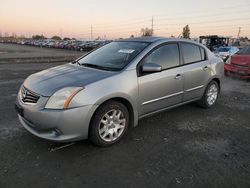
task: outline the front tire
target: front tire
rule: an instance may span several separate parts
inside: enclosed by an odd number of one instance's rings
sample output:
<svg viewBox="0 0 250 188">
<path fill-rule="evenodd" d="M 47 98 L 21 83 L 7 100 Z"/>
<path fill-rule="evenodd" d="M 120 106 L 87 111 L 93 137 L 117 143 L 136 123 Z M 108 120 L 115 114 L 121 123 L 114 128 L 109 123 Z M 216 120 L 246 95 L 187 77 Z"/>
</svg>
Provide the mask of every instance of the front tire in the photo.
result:
<svg viewBox="0 0 250 188">
<path fill-rule="evenodd" d="M 208 85 L 204 93 L 202 98 L 199 102 L 198 104 L 202 107 L 205 108 L 210 108 L 216 104 L 219 94 L 219 90 L 220 90 L 218 83 L 216 81 L 212 80 Z"/>
<path fill-rule="evenodd" d="M 126 132 L 129 125 L 129 114 L 128 110 L 125 105 L 117 101 L 109 101 L 98 108 L 92 119 L 90 127 L 89 137 L 92 143 L 93 143 L 98 146 L 109 146 L 118 142 L 123 137 Z"/>
</svg>

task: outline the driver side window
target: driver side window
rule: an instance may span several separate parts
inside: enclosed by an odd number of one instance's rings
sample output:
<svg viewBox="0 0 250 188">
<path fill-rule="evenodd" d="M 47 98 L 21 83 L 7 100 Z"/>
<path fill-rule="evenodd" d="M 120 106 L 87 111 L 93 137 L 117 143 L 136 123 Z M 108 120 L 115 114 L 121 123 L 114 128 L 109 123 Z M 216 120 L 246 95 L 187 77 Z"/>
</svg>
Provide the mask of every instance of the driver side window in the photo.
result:
<svg viewBox="0 0 250 188">
<path fill-rule="evenodd" d="M 157 64 L 161 66 L 163 70 L 166 69 L 178 66 L 180 65 L 179 49 L 177 44 L 167 44 L 165 45 L 160 47 L 155 50 L 144 59 L 144 63 L 153 63 Z"/>
</svg>

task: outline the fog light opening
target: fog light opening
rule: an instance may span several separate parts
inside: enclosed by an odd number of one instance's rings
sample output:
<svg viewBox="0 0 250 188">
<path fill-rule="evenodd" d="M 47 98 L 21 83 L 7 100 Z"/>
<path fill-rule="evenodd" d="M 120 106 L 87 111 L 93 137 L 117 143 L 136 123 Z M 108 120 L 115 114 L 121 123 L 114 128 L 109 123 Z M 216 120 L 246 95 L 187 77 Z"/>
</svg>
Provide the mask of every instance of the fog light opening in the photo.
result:
<svg viewBox="0 0 250 188">
<path fill-rule="evenodd" d="M 58 129 L 55 129 L 51 132 L 55 135 L 53 136 L 57 136 L 55 137 L 62 135 L 62 132 Z"/>
</svg>

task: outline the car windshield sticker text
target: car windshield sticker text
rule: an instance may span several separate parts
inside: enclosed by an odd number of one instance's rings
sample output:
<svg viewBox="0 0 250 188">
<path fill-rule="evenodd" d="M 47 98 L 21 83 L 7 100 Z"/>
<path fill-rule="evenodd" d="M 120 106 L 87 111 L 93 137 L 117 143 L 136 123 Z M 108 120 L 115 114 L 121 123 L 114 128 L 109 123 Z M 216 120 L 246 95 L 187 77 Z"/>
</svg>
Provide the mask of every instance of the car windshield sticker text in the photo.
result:
<svg viewBox="0 0 250 188">
<path fill-rule="evenodd" d="M 122 53 L 131 54 L 132 53 L 136 50 L 133 49 L 121 49 L 117 52 Z"/>
</svg>

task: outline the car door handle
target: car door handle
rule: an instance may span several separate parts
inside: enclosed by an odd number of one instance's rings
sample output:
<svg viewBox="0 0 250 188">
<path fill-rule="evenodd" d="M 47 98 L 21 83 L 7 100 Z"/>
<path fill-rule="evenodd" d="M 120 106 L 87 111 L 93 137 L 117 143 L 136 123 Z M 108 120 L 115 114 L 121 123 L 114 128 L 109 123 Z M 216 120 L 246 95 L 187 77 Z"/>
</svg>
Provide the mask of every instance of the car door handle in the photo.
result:
<svg viewBox="0 0 250 188">
<path fill-rule="evenodd" d="M 206 66 L 202 68 L 204 69 L 202 70 L 207 71 L 208 70 L 208 66 Z"/>
<path fill-rule="evenodd" d="M 180 80 L 182 77 L 182 75 L 181 74 L 177 74 L 175 77 L 175 79 L 176 79 Z"/>
</svg>

